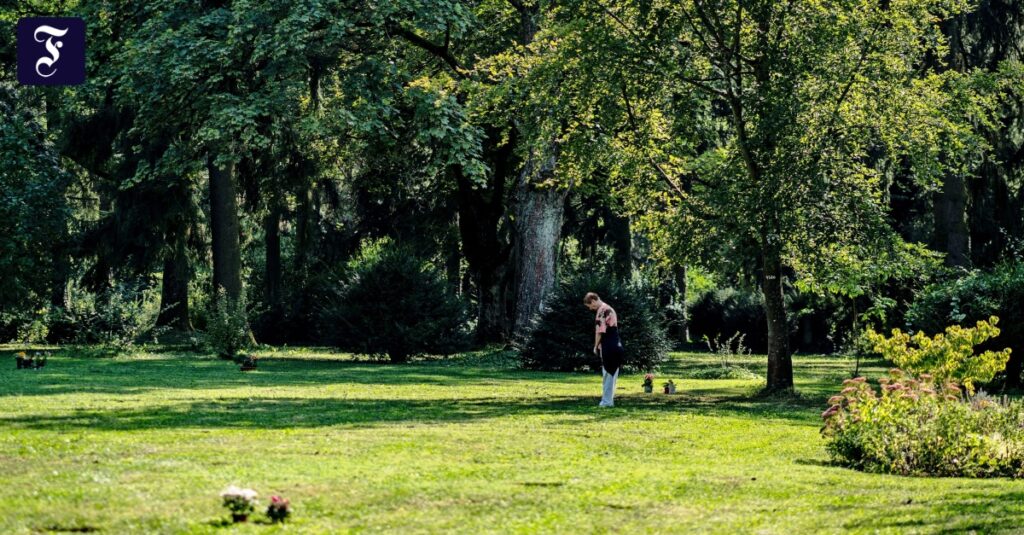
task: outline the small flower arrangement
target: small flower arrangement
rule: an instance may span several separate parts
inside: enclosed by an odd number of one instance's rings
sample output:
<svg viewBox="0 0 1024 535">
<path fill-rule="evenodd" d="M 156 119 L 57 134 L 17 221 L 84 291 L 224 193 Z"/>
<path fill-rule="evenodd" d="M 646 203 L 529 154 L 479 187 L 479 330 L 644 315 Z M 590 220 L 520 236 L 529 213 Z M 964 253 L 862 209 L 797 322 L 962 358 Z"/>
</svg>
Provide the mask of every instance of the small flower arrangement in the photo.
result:
<svg viewBox="0 0 1024 535">
<path fill-rule="evenodd" d="M 223 505 L 231 511 L 233 522 L 245 522 L 254 510 L 257 504 L 257 494 L 254 490 L 241 488 L 231 485 L 219 494 L 223 500 Z"/>
<path fill-rule="evenodd" d="M 664 392 L 666 394 L 675 394 L 676 390 L 676 384 L 670 379 L 663 384 Z"/>
<path fill-rule="evenodd" d="M 270 497 L 270 503 L 266 511 L 267 516 L 274 522 L 282 522 L 290 516 L 291 512 L 290 503 L 288 499 L 275 495 Z"/>
<path fill-rule="evenodd" d="M 645 392 L 649 393 L 653 391 L 653 386 L 654 374 L 649 373 L 644 376 L 643 387 Z"/>
<path fill-rule="evenodd" d="M 257 357 L 254 355 L 245 355 L 241 360 L 241 370 L 246 371 L 255 370 L 257 367 Z"/>
<path fill-rule="evenodd" d="M 46 365 L 49 354 L 49 352 L 28 356 L 26 352 L 22 351 L 16 354 L 16 369 L 38 369 L 43 367 Z"/>
</svg>

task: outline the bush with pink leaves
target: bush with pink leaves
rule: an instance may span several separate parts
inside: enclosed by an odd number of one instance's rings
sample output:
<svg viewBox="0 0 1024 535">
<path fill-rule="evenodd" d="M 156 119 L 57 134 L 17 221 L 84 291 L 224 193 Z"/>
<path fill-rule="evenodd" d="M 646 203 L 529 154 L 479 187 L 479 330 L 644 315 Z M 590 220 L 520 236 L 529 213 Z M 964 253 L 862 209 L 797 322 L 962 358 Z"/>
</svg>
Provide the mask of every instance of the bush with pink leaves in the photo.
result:
<svg viewBox="0 0 1024 535">
<path fill-rule="evenodd" d="M 842 391 L 829 399 L 829 408 L 822 413 L 825 424 L 822 430 L 828 452 L 836 463 L 866 471 L 907 475 L 982 477 L 1024 477 L 1024 403 L 1009 400 L 977 402 L 982 393 L 972 398 L 965 393 L 961 386 L 951 381 L 939 382 L 928 374 L 914 375 L 899 369 L 891 369 L 887 378 L 880 379 L 877 388 L 861 377 L 844 381 Z"/>
</svg>

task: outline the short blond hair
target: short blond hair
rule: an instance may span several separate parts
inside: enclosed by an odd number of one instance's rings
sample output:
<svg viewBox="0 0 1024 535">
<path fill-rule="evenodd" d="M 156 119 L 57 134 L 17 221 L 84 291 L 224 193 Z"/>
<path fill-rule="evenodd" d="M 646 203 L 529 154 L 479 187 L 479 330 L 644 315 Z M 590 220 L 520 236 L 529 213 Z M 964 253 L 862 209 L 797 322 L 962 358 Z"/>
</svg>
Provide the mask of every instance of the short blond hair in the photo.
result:
<svg viewBox="0 0 1024 535">
<path fill-rule="evenodd" d="M 589 304 L 595 301 L 599 301 L 600 299 L 599 295 L 597 293 L 593 292 L 589 292 L 585 295 L 584 300 L 584 304 Z"/>
</svg>

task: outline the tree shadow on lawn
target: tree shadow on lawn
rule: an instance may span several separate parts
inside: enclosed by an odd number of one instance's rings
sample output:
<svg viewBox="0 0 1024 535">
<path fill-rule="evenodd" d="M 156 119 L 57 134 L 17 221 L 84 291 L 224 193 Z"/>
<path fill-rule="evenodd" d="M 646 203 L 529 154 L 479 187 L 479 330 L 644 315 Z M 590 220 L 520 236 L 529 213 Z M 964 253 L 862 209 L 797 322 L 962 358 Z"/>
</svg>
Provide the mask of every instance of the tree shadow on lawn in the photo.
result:
<svg viewBox="0 0 1024 535">
<path fill-rule="evenodd" d="M 844 523 L 844 529 L 909 531 L 936 533 L 966 533 L 1019 532 L 1024 522 L 1024 492 L 1018 491 L 1000 492 L 988 486 L 973 492 L 952 492 L 937 499 L 925 499 L 921 502 L 911 499 L 907 502 L 891 503 L 879 503 L 873 506 L 856 506 L 860 514 L 856 520 Z M 836 514 L 843 515 L 843 511 L 835 511 Z"/>
<path fill-rule="evenodd" d="M 255 388 L 314 385 L 357 384 L 401 387 L 414 385 L 459 386 L 486 384 L 498 385 L 516 381 L 570 383 L 591 380 L 595 374 L 550 373 L 447 365 L 442 361 L 396 365 L 363 361 L 345 361 L 334 359 L 275 358 L 261 359 L 258 372 L 240 372 L 236 364 L 221 359 L 177 357 L 137 359 L 71 359 L 54 356 L 42 370 L 15 370 L 12 356 L 9 370 L 0 367 L 0 397 L 9 396 L 53 395 L 71 393 L 104 393 L 115 394 L 140 393 L 157 389 L 207 389 L 249 387 Z M 0 364 L 6 360 L 0 356 Z"/>
<path fill-rule="evenodd" d="M 504 385 L 517 382 L 578 383 L 592 381 L 597 375 L 593 373 L 560 373 L 459 365 L 458 360 L 436 360 L 396 365 L 384 362 L 332 358 L 272 356 L 260 360 L 260 372 L 244 374 L 231 362 L 208 357 L 158 354 L 138 359 L 100 359 L 70 358 L 59 353 L 51 359 L 46 368 L 38 371 L 15 370 L 11 361 L 9 370 L 2 365 L 7 356 L 13 361 L 13 351 L 0 351 L 0 397 L 88 393 L 129 394 L 161 389 L 176 390 L 250 387 L 257 388 L 313 385 L 358 384 L 402 387 L 420 385 L 457 387 L 469 385 Z M 797 385 L 800 393 L 815 402 L 808 405 L 820 406 L 825 396 L 838 390 L 843 376 L 835 377 L 836 371 L 847 365 L 843 360 L 826 357 L 802 357 L 797 367 Z M 711 356 L 677 355 L 663 366 L 658 379 L 678 377 L 685 366 L 707 365 Z M 721 393 L 720 381 L 709 380 L 697 382 L 713 386 L 692 391 L 699 395 Z"/>
<path fill-rule="evenodd" d="M 552 396 L 540 398 L 488 397 L 435 399 L 252 398 L 224 399 L 165 404 L 138 409 L 78 409 L 66 414 L 45 415 L 33 414 L 0 417 L 0 427 L 61 431 L 77 429 L 108 430 L 140 430 L 170 428 L 246 428 L 254 429 L 307 428 L 338 426 L 358 428 L 404 424 L 436 424 L 466 422 L 524 415 L 557 415 L 601 420 L 655 417 L 669 413 L 761 419 L 784 419 L 807 425 L 818 425 L 816 410 L 800 404 L 765 401 L 743 397 L 720 397 L 689 395 L 664 396 L 636 395 L 618 396 L 615 409 L 597 408 L 598 394 L 588 396 Z"/>
</svg>

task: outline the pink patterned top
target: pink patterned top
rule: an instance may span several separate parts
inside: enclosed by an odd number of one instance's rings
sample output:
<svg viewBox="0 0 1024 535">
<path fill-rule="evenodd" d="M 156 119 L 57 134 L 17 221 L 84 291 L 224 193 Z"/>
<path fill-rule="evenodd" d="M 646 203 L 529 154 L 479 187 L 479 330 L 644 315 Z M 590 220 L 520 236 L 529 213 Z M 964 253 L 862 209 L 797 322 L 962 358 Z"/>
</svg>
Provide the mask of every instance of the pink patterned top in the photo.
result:
<svg viewBox="0 0 1024 535">
<path fill-rule="evenodd" d="M 612 307 L 606 303 L 602 303 L 596 313 L 595 326 L 596 333 L 605 333 L 609 327 L 617 327 L 617 317 L 616 313 Z"/>
</svg>

